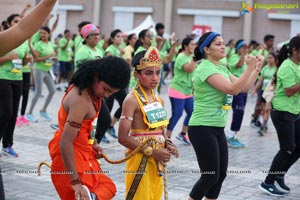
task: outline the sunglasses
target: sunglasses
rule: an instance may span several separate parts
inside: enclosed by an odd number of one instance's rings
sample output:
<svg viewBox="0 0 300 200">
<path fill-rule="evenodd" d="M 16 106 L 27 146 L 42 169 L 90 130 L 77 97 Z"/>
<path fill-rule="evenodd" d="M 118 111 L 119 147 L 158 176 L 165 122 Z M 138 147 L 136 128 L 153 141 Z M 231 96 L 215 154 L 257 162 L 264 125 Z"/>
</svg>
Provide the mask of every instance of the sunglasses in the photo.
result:
<svg viewBox="0 0 300 200">
<path fill-rule="evenodd" d="M 100 36 L 100 34 L 98 33 L 92 33 L 94 34 L 90 34 L 87 36 L 93 37 Z"/>
<path fill-rule="evenodd" d="M 151 38 L 154 36 L 149 34 L 144 36 L 147 36 L 145 37 Z"/>
</svg>

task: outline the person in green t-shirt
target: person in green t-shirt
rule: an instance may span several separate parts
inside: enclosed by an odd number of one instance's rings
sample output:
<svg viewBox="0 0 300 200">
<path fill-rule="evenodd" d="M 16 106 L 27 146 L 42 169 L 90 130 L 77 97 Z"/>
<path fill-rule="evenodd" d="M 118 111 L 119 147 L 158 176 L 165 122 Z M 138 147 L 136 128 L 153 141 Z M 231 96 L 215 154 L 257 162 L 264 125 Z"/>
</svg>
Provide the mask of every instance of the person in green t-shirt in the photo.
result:
<svg viewBox="0 0 300 200">
<path fill-rule="evenodd" d="M 119 105 L 119 107 L 115 112 L 112 118 L 111 117 L 111 122 L 110 126 L 107 131 L 113 138 L 117 138 L 118 137 L 115 130 L 114 126 L 119 119 L 121 115 L 123 102 L 127 94 L 127 89 L 122 89 L 117 92 L 118 93 L 113 94 L 108 98 L 105 101 L 107 105 L 110 112 L 111 112 L 113 108 L 114 100 L 116 99 Z M 111 32 L 110 36 L 109 45 L 105 50 L 105 56 L 109 56 L 122 57 L 124 53 L 123 49 L 120 49 L 120 44 L 123 42 L 122 31 L 118 29 L 116 29 Z M 103 141 L 108 140 L 105 135 L 102 139 Z"/>
<path fill-rule="evenodd" d="M 146 29 L 143 29 L 143 30 L 139 32 L 138 37 L 134 45 L 133 55 L 132 55 L 133 57 L 139 53 L 139 52 L 147 50 L 151 45 L 152 43 L 151 41 L 153 37 L 153 35 L 150 30 Z M 133 90 L 137 83 L 137 81 L 134 75 L 134 71 L 132 71 L 131 76 L 129 88 L 129 90 Z"/>
<path fill-rule="evenodd" d="M 244 115 L 244 111 L 247 100 L 248 93 L 242 92 L 238 94 L 233 96 L 232 105 L 232 120 L 230 128 L 230 130 L 227 134 L 227 141 L 229 146 L 235 148 L 241 148 L 245 147 L 245 144 L 244 144 L 238 140 L 237 135 L 240 130 L 242 122 Z M 246 41 L 242 39 L 241 39 L 236 42 L 235 49 L 236 53 L 229 58 L 228 65 L 230 72 L 237 77 L 240 77 L 247 67 L 247 65 L 245 61 L 247 53 L 247 50 L 248 46 Z"/>
<path fill-rule="evenodd" d="M 33 57 L 31 54 L 29 46 L 29 42 L 31 42 L 30 38 L 29 40 L 26 41 L 19 47 L 22 48 L 25 53 L 25 55 L 23 61 L 22 75 L 23 79 L 22 94 L 22 98 L 20 111 L 20 115 L 21 116 L 17 117 L 16 126 L 27 125 L 29 125 L 29 121 L 27 120 L 25 116 L 25 112 L 27 107 L 29 94 L 31 78 L 32 69 L 33 65 Z"/>
<path fill-rule="evenodd" d="M 227 67 L 227 63 L 230 57 L 235 54 L 235 41 L 234 39 L 230 39 L 226 45 L 226 49 L 225 50 L 226 56 L 219 61 L 221 63 L 218 63 L 224 66 Z"/>
<path fill-rule="evenodd" d="M 18 155 L 14 149 L 12 148 L 13 144 L 13 138 L 16 122 L 20 99 L 22 91 L 22 85 L 23 81 L 22 72 L 22 67 L 23 60 L 25 53 L 24 49 L 20 46 L 15 49 L 0 57 L 0 128 L 0 142 L 2 139 L 2 153 L 9 156 L 14 157 L 18 157 Z M 21 20 L 20 14 L 11 14 L 7 19 L 8 29 L 17 25 Z"/>
<path fill-rule="evenodd" d="M 272 102 L 271 118 L 277 132 L 279 143 L 279 150 L 273 159 L 269 172 L 264 181 L 258 186 L 262 191 L 270 195 L 277 196 L 283 196 L 290 191 L 290 188 L 285 184 L 284 177 L 290 168 L 300 157 L 300 36 L 295 36 L 290 41 L 288 45 L 283 45 L 278 56 L 278 65 L 279 67 L 275 77 L 276 90 Z"/>
<path fill-rule="evenodd" d="M 70 30 L 66 29 L 64 32 L 64 37 L 62 37 L 59 41 L 58 53 L 59 69 L 60 72 L 58 78 L 57 83 L 58 85 L 57 90 L 62 91 L 61 85 L 60 84 L 63 78 L 64 79 L 65 79 L 68 84 L 73 74 L 74 67 L 72 62 L 73 58 L 74 41 L 72 39 L 72 34 Z"/>
<path fill-rule="evenodd" d="M 109 41 L 108 45 L 109 45 L 105 50 L 105 56 L 111 56 L 122 57 L 124 53 L 124 52 L 120 47 L 120 46 L 123 41 L 122 32 L 120 29 L 116 29 L 111 32 Z"/>
<path fill-rule="evenodd" d="M 130 66 L 132 66 L 132 61 L 134 50 L 134 46 L 137 40 L 138 39 L 136 34 L 134 33 L 130 34 L 129 33 L 127 40 L 127 45 L 124 49 L 124 53 L 123 57 Z M 136 84 L 136 80 L 133 75 L 134 69 L 133 71 L 133 67 L 131 67 L 131 77 L 129 85 L 129 90 L 133 89 Z"/>
<path fill-rule="evenodd" d="M 78 26 L 78 32 L 74 40 L 74 55 L 78 54 L 77 53 L 77 52 L 82 45 L 83 39 L 81 35 L 81 31 L 82 27 L 83 27 L 88 24 L 91 24 L 91 22 L 87 21 L 83 21 L 79 23 Z"/>
<path fill-rule="evenodd" d="M 82 62 L 89 60 L 97 59 L 99 58 L 103 58 L 103 53 L 97 48 L 96 47 L 100 39 L 100 31 L 96 25 L 92 24 L 87 24 L 81 28 L 81 34 L 83 39 L 82 44 L 82 46 L 80 47 L 75 55 L 74 61 L 75 69 L 75 73 L 78 69 L 78 65 Z"/>
<path fill-rule="evenodd" d="M 191 145 L 187 135 L 188 125 L 189 120 L 193 111 L 193 102 L 194 102 L 193 98 L 192 89 L 193 89 L 192 82 L 193 74 L 196 64 L 193 60 L 193 54 L 195 47 L 195 43 L 193 39 L 189 37 L 183 39 L 182 44 L 182 49 L 179 50 L 179 53 L 176 59 L 174 69 L 174 76 L 170 84 L 168 91 L 168 95 L 171 103 L 172 115 L 169 122 L 167 129 L 167 136 L 171 139 L 172 132 L 183 113 L 184 109 L 186 113 L 181 133 L 176 136 L 177 139 L 181 141 L 185 145 Z"/>
<path fill-rule="evenodd" d="M 193 83 L 194 93 L 194 109 L 189 122 L 188 135 L 196 154 L 201 173 L 201 177 L 194 186 L 190 193 L 189 200 L 201 199 L 205 196 L 208 199 L 218 199 L 222 184 L 225 178 L 228 165 L 228 149 L 224 129 L 227 119 L 229 110 L 231 106 L 233 95 L 237 95 L 241 92 L 247 92 L 254 83 L 261 68 L 263 60 L 262 56 L 256 57 L 250 55 L 245 58 L 247 65 L 245 71 L 241 74 L 239 78 L 235 77 L 226 67 L 218 64 L 219 60 L 225 57 L 225 48 L 224 41 L 218 32 L 207 32 L 199 39 L 194 52 L 194 61 L 202 61 L 197 67 L 194 73 Z"/>
<path fill-rule="evenodd" d="M 262 95 L 263 92 L 269 83 L 271 81 L 272 81 L 273 76 L 277 70 L 276 63 L 276 55 L 273 53 L 269 53 L 267 60 L 267 65 L 263 67 L 260 74 L 260 78 L 255 85 L 253 90 L 251 94 L 252 94 L 252 97 L 256 92 L 257 94 L 258 95 Z M 259 97 L 262 98 L 262 102 L 261 106 L 263 107 L 263 123 L 259 131 L 258 130 L 259 135 L 263 136 L 267 131 L 268 127 L 267 128 L 267 123 L 269 119 L 271 108 L 271 104 L 266 102 L 266 101 L 263 97 Z M 260 87 L 262 90 L 262 92 L 258 93 L 257 92 L 259 89 Z"/>
<path fill-rule="evenodd" d="M 248 54 L 253 54 L 251 55 L 256 56 L 258 51 L 257 48 L 259 45 L 259 43 L 255 40 L 251 40 L 248 46 Z"/>
<path fill-rule="evenodd" d="M 34 49 L 30 47 L 35 61 L 34 66 L 35 93 L 33 98 L 31 102 L 30 108 L 28 114 L 25 116 L 28 121 L 32 122 L 36 122 L 38 121 L 34 115 L 33 116 L 33 111 L 36 104 L 41 95 L 42 91 L 43 81 L 46 85 L 48 90 L 48 95 L 44 104 L 43 108 L 39 111 L 40 116 L 50 122 L 53 119 L 49 115 L 46 110 L 52 99 L 55 93 L 55 87 L 53 78 L 49 72 L 54 62 L 57 58 L 52 44 L 49 40 L 50 36 L 50 31 L 49 27 L 45 26 L 40 29 L 40 41 L 34 44 Z"/>
<path fill-rule="evenodd" d="M 256 54 L 257 55 L 263 55 L 264 57 L 264 67 L 267 63 L 267 58 L 269 53 L 274 51 L 274 46 L 273 48 L 274 42 L 274 40 L 275 36 L 273 35 L 268 34 L 264 36 L 264 44 L 259 46 L 263 47 L 257 51 Z M 261 104 L 263 103 L 262 96 L 262 89 L 258 87 L 258 91 L 257 91 L 259 95 L 257 97 L 256 104 L 254 108 L 254 113 L 253 111 L 251 122 L 250 122 L 252 127 L 262 128 L 261 127 L 261 122 L 259 121 L 259 117 L 263 107 Z"/>
</svg>

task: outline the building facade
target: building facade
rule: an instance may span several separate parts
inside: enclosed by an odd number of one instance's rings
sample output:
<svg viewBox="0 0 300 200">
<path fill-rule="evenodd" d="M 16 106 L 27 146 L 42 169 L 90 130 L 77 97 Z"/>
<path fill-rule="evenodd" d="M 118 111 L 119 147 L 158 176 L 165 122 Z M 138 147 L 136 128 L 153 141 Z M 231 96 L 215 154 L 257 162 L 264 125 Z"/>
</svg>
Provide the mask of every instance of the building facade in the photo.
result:
<svg viewBox="0 0 300 200">
<path fill-rule="evenodd" d="M 286 40 L 300 32 L 300 0 L 277 0 L 273 1 L 263 0 L 187 0 L 153 0 L 151 1 L 145 0 L 60 0 L 58 4 L 55 8 L 54 13 L 59 13 L 60 17 L 59 24 L 54 34 L 62 33 L 64 29 L 69 28 L 73 33 L 77 32 L 77 24 L 81 21 L 86 20 L 91 21 L 101 27 L 101 31 L 107 38 L 112 29 L 118 28 L 125 32 L 129 31 L 140 24 L 150 14 L 155 22 L 161 22 L 165 24 L 167 33 L 175 32 L 179 38 L 183 38 L 188 34 L 192 32 L 192 28 L 196 25 L 203 27 L 210 27 L 210 29 L 221 33 L 227 43 L 230 38 L 238 39 L 243 38 L 247 40 L 254 39 L 261 43 L 265 34 L 271 34 L 275 35 L 275 44 Z M 1 0 L 0 5 L 0 16 L 2 20 L 11 12 L 13 13 L 22 10 L 24 1 L 20 0 Z M 244 6 L 249 6 L 253 8 L 253 12 L 249 11 L 244 14 L 240 13 L 248 7 Z M 30 0 L 26 2 L 34 4 L 38 1 Z"/>
</svg>

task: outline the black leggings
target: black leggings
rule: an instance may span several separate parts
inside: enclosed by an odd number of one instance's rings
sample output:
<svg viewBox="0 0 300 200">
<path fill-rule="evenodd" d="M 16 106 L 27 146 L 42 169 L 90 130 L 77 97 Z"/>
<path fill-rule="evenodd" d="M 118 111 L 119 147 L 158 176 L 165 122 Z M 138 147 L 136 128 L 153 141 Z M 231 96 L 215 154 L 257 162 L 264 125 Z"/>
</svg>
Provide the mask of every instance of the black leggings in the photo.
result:
<svg viewBox="0 0 300 200">
<path fill-rule="evenodd" d="M 16 119 L 18 111 L 19 104 L 22 88 L 22 80 L 18 81 L 6 80 L 1 79 L 3 80 L 0 80 L 0 130 L 0 141 L 2 138 L 2 143 L 4 148 L 6 148 L 13 145 L 13 135 L 15 127 Z"/>
<path fill-rule="evenodd" d="M 191 191 L 190 196 L 195 200 L 201 200 L 205 195 L 205 197 L 214 199 L 218 198 L 221 188 L 223 182 L 226 176 L 227 169 L 228 165 L 228 149 L 224 131 L 224 127 L 195 126 L 189 126 L 188 132 L 189 138 L 192 144 L 196 154 L 201 174 L 202 172 L 200 179 L 196 183 Z"/>
<path fill-rule="evenodd" d="M 97 123 L 96 133 L 95 138 L 97 139 L 98 143 L 100 143 L 102 138 L 105 134 L 105 133 L 110 126 L 111 125 L 111 121 L 110 112 L 106 103 L 104 99 L 102 99 L 102 105 L 99 112 Z"/>
<path fill-rule="evenodd" d="M 269 173 L 265 179 L 265 183 L 269 184 L 273 184 L 277 176 L 283 176 L 295 162 L 299 159 L 300 155 L 300 116 L 298 115 L 292 114 L 288 112 L 273 110 L 272 108 L 271 113 L 271 118 L 276 129 L 278 137 L 279 143 L 280 148 L 278 152 L 275 156 L 271 165 Z"/>
<path fill-rule="evenodd" d="M 30 72 L 26 72 L 28 73 L 23 73 L 23 85 L 22 94 L 21 111 L 21 116 L 25 115 L 26 108 L 27 106 L 29 93 L 30 85 Z"/>
<path fill-rule="evenodd" d="M 116 111 L 114 115 L 115 118 L 118 119 L 120 118 L 122 110 L 122 105 L 125 98 L 127 94 L 127 91 L 124 89 L 119 90 L 117 93 L 112 94 L 106 101 L 109 111 L 111 112 L 111 111 L 113 107 L 114 99 L 116 99 L 117 100 L 119 104 L 119 108 Z"/>
</svg>

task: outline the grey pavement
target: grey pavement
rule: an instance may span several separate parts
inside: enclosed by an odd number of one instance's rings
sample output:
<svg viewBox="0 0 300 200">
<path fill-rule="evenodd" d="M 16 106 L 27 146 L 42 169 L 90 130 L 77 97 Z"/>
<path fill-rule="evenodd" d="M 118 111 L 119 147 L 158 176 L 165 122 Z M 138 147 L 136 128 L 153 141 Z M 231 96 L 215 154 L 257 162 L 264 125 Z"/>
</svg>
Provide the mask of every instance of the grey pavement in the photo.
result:
<svg viewBox="0 0 300 200">
<path fill-rule="evenodd" d="M 278 150 L 278 140 L 271 121 L 269 123 L 269 132 L 263 137 L 258 136 L 257 129 L 250 127 L 250 117 L 254 107 L 255 97 L 249 96 L 240 136 L 241 141 L 245 142 L 247 147 L 243 149 L 233 149 L 229 148 L 229 166 L 227 178 L 224 182 L 219 199 L 222 200 L 272 200 L 276 199 L 295 200 L 300 199 L 300 166 L 299 161 L 291 168 L 286 176 L 286 183 L 291 187 L 291 192 L 282 198 L 271 197 L 261 192 L 257 187 L 263 180 L 274 156 Z M 57 122 L 57 113 L 63 92 L 56 92 L 55 96 L 48 109 L 48 111 L 54 119 L 50 122 L 40 119 L 38 123 L 34 123 L 29 126 L 16 127 L 14 138 L 14 148 L 19 154 L 18 158 L 9 157 L 2 155 L 1 159 L 1 163 L 5 192 L 7 200 L 15 200 L 19 199 L 30 200 L 55 200 L 59 198 L 51 182 L 49 168 L 43 165 L 41 177 L 37 175 L 36 170 L 38 163 L 42 161 L 50 162 L 47 145 L 54 132 L 50 125 Z M 180 132 L 183 120 L 183 116 L 177 125 L 173 134 L 174 142 L 179 149 L 180 157 L 171 161 L 168 165 L 168 188 L 170 200 L 186 200 L 191 189 L 194 184 L 200 176 L 199 170 L 194 151 L 192 147 L 185 146 L 175 139 L 176 134 Z M 125 192 L 124 177 L 123 172 L 125 168 L 125 164 L 114 165 L 108 164 L 103 159 L 101 167 L 115 183 L 118 191 L 114 199 L 119 200 L 124 199 Z M 118 144 L 117 140 L 108 136 L 111 142 L 110 144 L 102 144 L 104 151 L 112 159 L 117 159 L 121 158 L 124 152 L 124 148 Z M 162 95 L 169 114 L 170 108 L 169 100 L 167 96 L 167 85 L 162 86 Z M 38 112 L 45 100 L 46 99 L 41 97 L 33 113 L 38 117 Z M 43 94 L 47 95 L 47 91 L 44 87 Z M 28 102 L 31 103 L 32 91 Z M 230 117 L 227 123 L 230 124 Z M 167 79 L 167 83 L 171 80 Z"/>
</svg>

